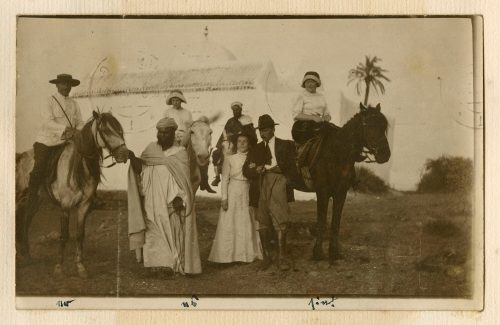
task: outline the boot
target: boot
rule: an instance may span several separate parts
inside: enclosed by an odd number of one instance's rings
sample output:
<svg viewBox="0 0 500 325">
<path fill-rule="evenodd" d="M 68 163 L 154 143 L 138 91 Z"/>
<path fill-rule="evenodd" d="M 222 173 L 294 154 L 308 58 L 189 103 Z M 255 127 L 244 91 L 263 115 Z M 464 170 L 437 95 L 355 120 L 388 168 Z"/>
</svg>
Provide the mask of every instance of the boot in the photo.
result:
<svg viewBox="0 0 500 325">
<path fill-rule="evenodd" d="M 263 271 L 268 269 L 271 264 L 272 264 L 271 251 L 270 235 L 268 230 L 266 229 L 260 229 L 259 231 L 259 235 L 262 246 L 262 251 L 263 259 L 259 267 L 259 269 Z"/>
<path fill-rule="evenodd" d="M 280 230 L 278 233 L 278 243 L 279 247 L 278 260 L 278 269 L 281 271 L 286 271 L 290 269 L 291 268 L 291 264 L 288 257 L 287 250 L 287 231 L 285 230 Z"/>
<path fill-rule="evenodd" d="M 216 193 L 210 186 L 208 182 L 208 165 L 206 166 L 200 166 L 200 173 L 201 179 L 200 186 L 200 190 L 204 190 L 208 192 L 209 193 Z"/>
<path fill-rule="evenodd" d="M 211 185 L 217 187 L 219 184 L 221 180 L 220 176 L 218 173 L 212 182 Z"/>
</svg>

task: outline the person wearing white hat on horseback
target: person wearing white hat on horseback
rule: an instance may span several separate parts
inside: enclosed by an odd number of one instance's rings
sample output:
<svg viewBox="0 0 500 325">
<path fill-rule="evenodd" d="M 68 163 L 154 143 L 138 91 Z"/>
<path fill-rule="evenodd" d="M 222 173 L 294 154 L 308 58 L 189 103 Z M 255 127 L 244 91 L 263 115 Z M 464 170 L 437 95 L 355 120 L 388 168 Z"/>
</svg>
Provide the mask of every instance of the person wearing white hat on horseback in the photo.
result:
<svg viewBox="0 0 500 325">
<path fill-rule="evenodd" d="M 188 131 L 193 121 L 192 115 L 190 111 L 182 107 L 182 103 L 187 103 L 187 102 L 181 90 L 172 90 L 169 94 L 166 100 L 166 105 L 172 106 L 164 112 L 164 117 L 169 117 L 174 119 L 178 126 L 176 133 L 176 144 L 186 146 L 189 140 L 189 133 Z"/>
<path fill-rule="evenodd" d="M 312 188 L 313 186 L 308 165 L 310 162 L 307 156 L 309 151 L 319 150 L 317 148 L 320 144 L 321 131 L 324 130 L 331 120 L 331 116 L 327 106 L 326 100 L 323 94 L 316 91 L 321 85 L 320 75 L 314 71 L 307 71 L 304 76 L 301 85 L 304 89 L 297 98 L 292 109 L 292 114 L 295 121 L 292 128 L 292 137 L 295 142 L 298 156 L 297 163 L 299 169 L 308 187 Z"/>
<path fill-rule="evenodd" d="M 173 118 L 178 126 L 177 130 L 175 131 L 176 139 L 176 145 L 181 145 L 186 147 L 190 139 L 190 129 L 193 122 L 192 115 L 190 111 L 182 107 L 182 102 L 187 103 L 187 102 L 181 90 L 172 90 L 169 94 L 166 100 L 166 104 L 173 106 L 165 111 L 164 116 L 165 117 Z M 199 170 L 201 175 L 200 190 L 205 190 L 210 193 L 216 193 L 210 186 L 208 183 L 208 164 L 205 166 L 200 166 Z"/>
<path fill-rule="evenodd" d="M 324 95 L 315 91 L 321 86 L 321 82 L 318 72 L 310 71 L 305 73 L 302 82 L 302 87 L 304 89 L 297 98 L 292 109 L 292 114 L 295 122 L 293 130 L 298 130 L 292 134 L 295 140 L 301 142 L 302 136 L 299 131 L 305 131 L 314 128 L 318 123 L 325 122 L 329 122 L 331 118 Z"/>
</svg>

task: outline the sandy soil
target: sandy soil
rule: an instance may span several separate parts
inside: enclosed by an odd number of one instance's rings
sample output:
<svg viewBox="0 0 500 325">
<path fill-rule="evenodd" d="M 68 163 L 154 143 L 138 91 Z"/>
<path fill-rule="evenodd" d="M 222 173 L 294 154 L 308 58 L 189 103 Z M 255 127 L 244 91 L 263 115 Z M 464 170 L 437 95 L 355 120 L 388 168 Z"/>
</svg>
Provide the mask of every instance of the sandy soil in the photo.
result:
<svg viewBox="0 0 500 325">
<path fill-rule="evenodd" d="M 18 295 L 91 296 L 196 295 L 331 295 L 441 297 L 468 297 L 471 293 L 471 258 L 470 254 L 471 208 L 462 197 L 454 194 L 423 194 L 394 192 L 381 196 L 349 193 L 341 224 L 340 240 L 344 259 L 331 267 L 327 261 L 311 261 L 313 239 L 308 229 L 315 221 L 315 201 L 301 201 L 292 203 L 291 250 L 298 271 L 279 272 L 274 268 L 264 272 L 258 270 L 258 263 L 219 265 L 207 261 L 217 222 L 220 202 L 210 198 L 197 198 L 199 239 L 203 271 L 202 275 L 190 276 L 156 274 L 136 263 L 134 253 L 128 250 L 126 197 L 124 192 L 100 192 L 99 196 L 107 202 L 104 207 L 91 213 L 88 219 L 84 252 L 89 279 L 78 278 L 74 261 L 74 246 L 75 220 L 70 223 L 72 236 L 66 250 L 65 279 L 57 279 L 51 274 L 57 259 L 60 209 L 49 203 L 44 204 L 33 223 L 31 231 L 32 253 L 35 259 L 31 264 L 16 263 L 16 289 Z"/>
</svg>

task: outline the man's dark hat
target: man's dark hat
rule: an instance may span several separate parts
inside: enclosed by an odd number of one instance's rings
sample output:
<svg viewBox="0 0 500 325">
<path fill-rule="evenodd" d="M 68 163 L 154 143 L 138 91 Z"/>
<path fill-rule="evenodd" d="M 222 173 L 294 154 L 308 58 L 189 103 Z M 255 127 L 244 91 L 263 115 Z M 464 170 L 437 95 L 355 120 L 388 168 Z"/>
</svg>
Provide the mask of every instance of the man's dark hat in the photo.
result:
<svg viewBox="0 0 500 325">
<path fill-rule="evenodd" d="M 260 129 L 271 128 L 275 126 L 280 124 L 275 123 L 271 116 L 267 114 L 263 114 L 265 115 L 260 116 L 258 120 L 258 125 L 256 128 L 256 129 Z"/>
<path fill-rule="evenodd" d="M 55 84 L 67 82 L 71 84 L 72 87 L 78 86 L 80 83 L 80 81 L 72 78 L 72 75 L 66 74 L 59 74 L 56 79 L 53 79 L 49 81 L 50 83 Z"/>
</svg>

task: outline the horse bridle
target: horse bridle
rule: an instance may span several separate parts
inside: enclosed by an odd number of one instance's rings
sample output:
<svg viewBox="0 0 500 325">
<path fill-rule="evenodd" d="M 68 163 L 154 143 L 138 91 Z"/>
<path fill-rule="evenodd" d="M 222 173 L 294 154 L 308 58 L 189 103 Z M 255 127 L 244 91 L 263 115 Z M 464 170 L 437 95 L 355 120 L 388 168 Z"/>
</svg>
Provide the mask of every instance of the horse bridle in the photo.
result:
<svg viewBox="0 0 500 325">
<path fill-rule="evenodd" d="M 190 126 L 190 129 L 197 123 L 207 124 L 211 131 L 210 125 L 204 121 L 200 120 L 196 120 L 192 122 Z M 209 154 L 208 152 L 209 157 L 211 156 L 213 149 L 212 145 L 210 143 L 209 145 Z M 192 146 L 191 136 L 193 132 L 191 130 L 189 136 L 189 141 L 188 145 Z"/>
<path fill-rule="evenodd" d="M 363 146 L 361 153 L 362 157 L 364 157 L 364 158 L 363 162 L 368 163 L 375 163 L 378 162 L 369 155 L 376 156 L 377 152 L 378 152 L 378 148 L 373 148 L 373 147 L 366 143 L 364 143 Z M 368 124 L 366 121 L 365 116 L 362 111 L 361 115 L 362 121 L 362 136 L 363 142 L 365 139 L 365 129 Z M 379 141 L 381 140 L 377 141 L 377 147 L 378 147 L 378 143 L 382 141 Z"/>
<path fill-rule="evenodd" d="M 102 159 L 106 159 L 110 157 L 114 158 L 115 152 L 121 148 L 122 147 L 126 145 L 125 142 L 113 148 L 111 146 L 104 136 L 103 137 L 102 131 L 100 127 L 102 124 L 102 120 L 100 119 L 94 119 L 96 122 L 95 143 L 99 146 L 98 142 L 97 141 L 97 135 L 99 134 L 100 137 L 103 141 L 106 148 L 109 152 L 109 154 Z M 114 166 L 117 163 L 114 159 L 113 162 L 110 164 L 106 166 L 100 166 L 103 168 L 109 168 Z"/>
</svg>

